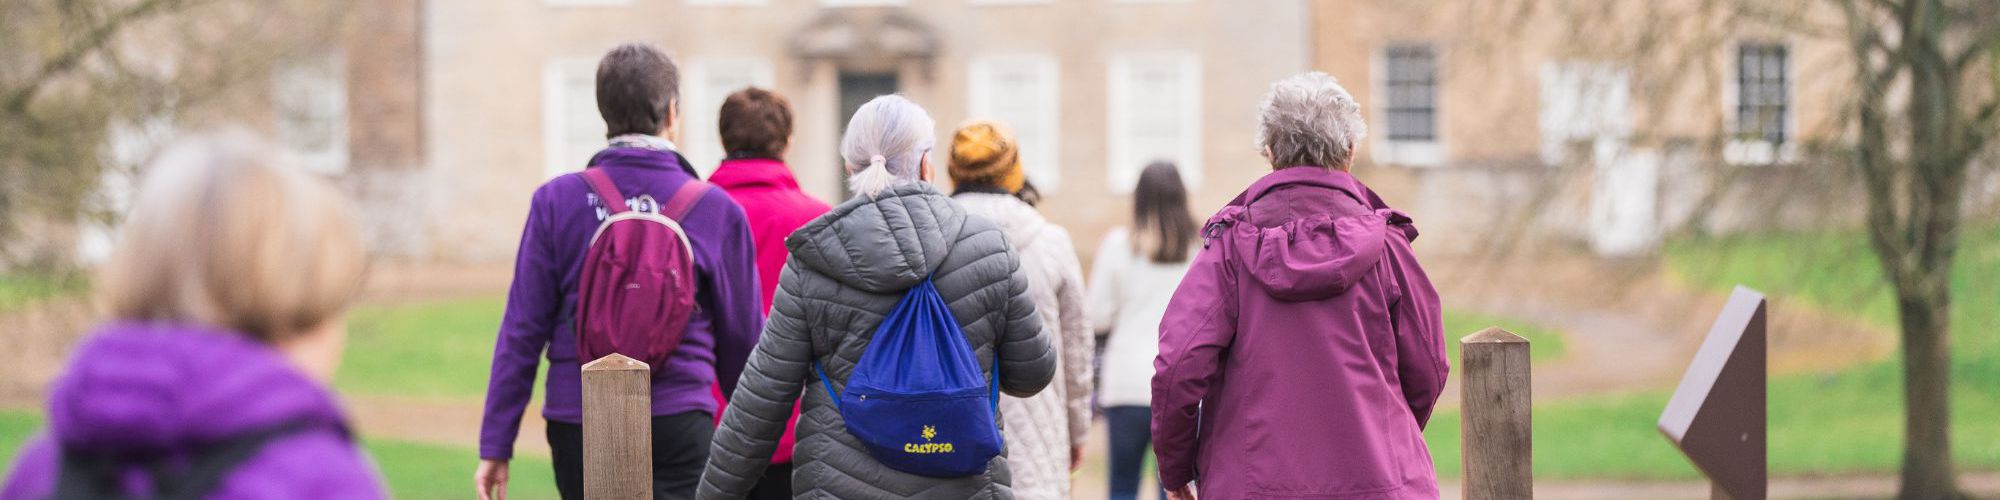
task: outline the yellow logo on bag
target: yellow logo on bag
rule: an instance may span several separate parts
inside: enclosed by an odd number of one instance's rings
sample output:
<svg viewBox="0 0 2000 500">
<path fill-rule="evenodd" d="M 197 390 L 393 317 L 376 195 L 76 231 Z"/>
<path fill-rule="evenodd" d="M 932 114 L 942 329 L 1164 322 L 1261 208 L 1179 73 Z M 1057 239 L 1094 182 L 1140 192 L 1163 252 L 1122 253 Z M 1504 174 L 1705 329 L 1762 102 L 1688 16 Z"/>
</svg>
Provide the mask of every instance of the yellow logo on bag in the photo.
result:
<svg viewBox="0 0 2000 500">
<path fill-rule="evenodd" d="M 952 443 L 937 443 L 929 442 L 935 438 L 937 434 L 934 426 L 924 425 L 921 432 L 921 437 L 928 442 L 922 444 L 914 443 L 907 443 L 904 448 L 905 453 L 929 454 L 938 453 L 950 453 L 954 452 Z"/>
</svg>

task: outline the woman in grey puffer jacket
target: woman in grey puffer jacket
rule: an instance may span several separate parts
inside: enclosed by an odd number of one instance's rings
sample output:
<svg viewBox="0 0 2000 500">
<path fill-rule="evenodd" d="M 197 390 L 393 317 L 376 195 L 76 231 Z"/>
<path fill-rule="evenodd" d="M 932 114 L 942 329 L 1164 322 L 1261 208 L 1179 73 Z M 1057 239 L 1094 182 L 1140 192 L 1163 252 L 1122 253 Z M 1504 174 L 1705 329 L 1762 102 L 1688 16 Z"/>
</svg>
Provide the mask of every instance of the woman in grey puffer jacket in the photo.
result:
<svg viewBox="0 0 2000 500">
<path fill-rule="evenodd" d="M 794 455 L 793 492 L 797 498 L 890 498 L 1013 499 L 1006 454 L 994 458 L 985 474 L 962 478 L 934 478 L 903 473 L 878 464 L 859 441 L 847 433 L 842 416 L 812 370 L 818 361 L 839 391 L 868 345 L 876 327 L 908 290 L 930 276 L 966 335 L 985 371 L 997 368 L 1002 392 L 1023 397 L 1040 392 L 1053 378 L 1057 358 L 1028 293 L 1028 278 L 999 227 L 970 214 L 928 184 L 934 124 L 921 108 L 899 96 L 883 96 L 861 107 L 851 122 L 841 147 L 856 195 L 787 238 L 790 254 L 766 327 L 718 429 L 698 496 L 704 499 L 744 498 L 773 453 L 795 400 L 803 396 Z"/>
</svg>

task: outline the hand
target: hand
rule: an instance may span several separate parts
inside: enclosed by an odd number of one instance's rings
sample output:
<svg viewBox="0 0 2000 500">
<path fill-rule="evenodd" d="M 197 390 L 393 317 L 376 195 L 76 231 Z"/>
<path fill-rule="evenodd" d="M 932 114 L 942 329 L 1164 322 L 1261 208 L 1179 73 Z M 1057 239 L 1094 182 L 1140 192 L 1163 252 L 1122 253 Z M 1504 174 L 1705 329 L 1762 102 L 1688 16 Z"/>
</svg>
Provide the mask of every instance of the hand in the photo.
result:
<svg viewBox="0 0 2000 500">
<path fill-rule="evenodd" d="M 1083 445 L 1073 445 L 1070 449 L 1070 472 L 1075 472 L 1081 467 L 1083 459 Z"/>
<path fill-rule="evenodd" d="M 1178 488 L 1167 491 L 1167 500 L 1196 500 L 1197 498 L 1192 482 L 1190 482 Z"/>
<path fill-rule="evenodd" d="M 482 459 L 479 464 L 474 477 L 477 496 L 480 500 L 505 500 L 509 471 L 509 462 L 505 460 L 492 460 Z"/>
</svg>

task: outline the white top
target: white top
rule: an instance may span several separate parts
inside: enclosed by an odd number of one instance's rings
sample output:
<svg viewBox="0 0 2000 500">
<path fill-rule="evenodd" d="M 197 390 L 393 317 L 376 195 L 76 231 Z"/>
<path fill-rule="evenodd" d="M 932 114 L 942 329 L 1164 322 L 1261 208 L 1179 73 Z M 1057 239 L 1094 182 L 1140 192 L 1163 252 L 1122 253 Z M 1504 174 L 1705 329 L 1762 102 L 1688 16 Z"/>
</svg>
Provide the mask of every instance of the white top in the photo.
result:
<svg viewBox="0 0 2000 500">
<path fill-rule="evenodd" d="M 1172 297 L 1198 249 L 1190 249 L 1188 261 L 1176 263 L 1158 263 L 1133 251 L 1126 228 L 1118 228 L 1109 232 L 1098 247 L 1089 283 L 1087 310 L 1096 331 L 1109 331 L 1102 367 L 1100 402 L 1103 407 L 1128 406 L 1150 406 L 1151 380 L 1155 372 L 1153 363 L 1159 352 L 1159 324 Z"/>
</svg>

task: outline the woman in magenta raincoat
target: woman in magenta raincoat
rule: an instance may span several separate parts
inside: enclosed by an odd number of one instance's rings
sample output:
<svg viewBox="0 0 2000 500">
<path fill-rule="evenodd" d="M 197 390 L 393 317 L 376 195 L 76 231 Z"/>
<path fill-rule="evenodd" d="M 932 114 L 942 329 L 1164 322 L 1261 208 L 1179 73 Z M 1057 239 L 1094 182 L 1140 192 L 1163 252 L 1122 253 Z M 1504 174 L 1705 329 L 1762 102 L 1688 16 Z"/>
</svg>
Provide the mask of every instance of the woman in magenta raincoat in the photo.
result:
<svg viewBox="0 0 2000 500">
<path fill-rule="evenodd" d="M 1201 498 L 1374 499 L 1438 498 L 1435 470 L 1421 434 L 1449 371 L 1441 334 L 1439 297 L 1410 250 L 1417 233 L 1408 216 L 1391 208 L 1348 172 L 1365 129 L 1356 101 L 1328 74 L 1310 73 L 1277 82 L 1260 107 L 1259 142 L 1274 169 L 1209 219 L 1203 230 L 1204 245 L 1178 289 L 1161 324 L 1161 347 L 1153 383 L 1153 433 L 1162 486 L 1175 498 L 1189 498 L 1198 485 Z"/>
</svg>

